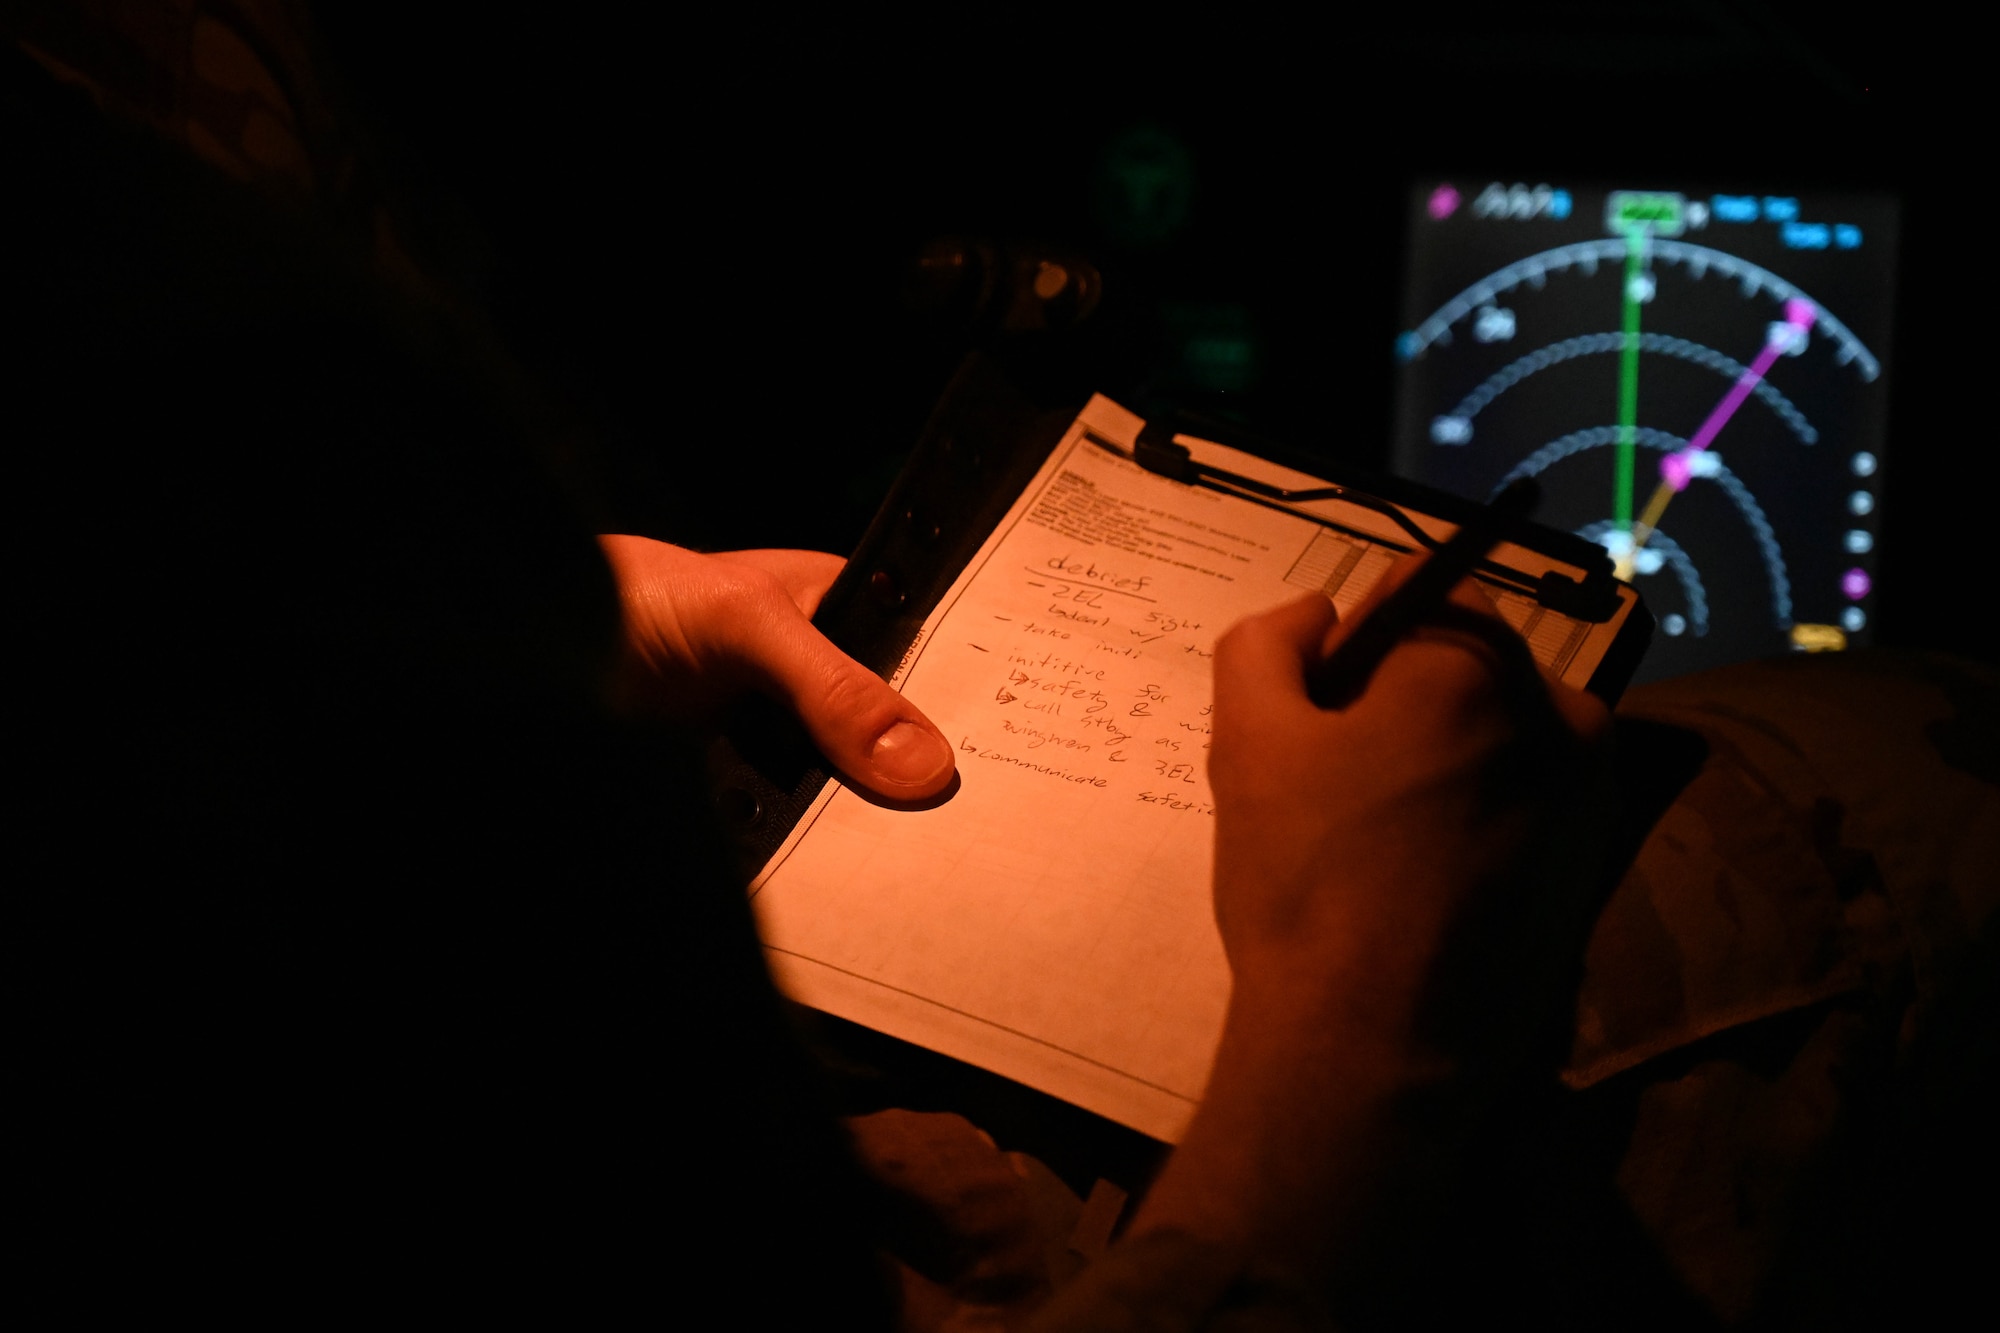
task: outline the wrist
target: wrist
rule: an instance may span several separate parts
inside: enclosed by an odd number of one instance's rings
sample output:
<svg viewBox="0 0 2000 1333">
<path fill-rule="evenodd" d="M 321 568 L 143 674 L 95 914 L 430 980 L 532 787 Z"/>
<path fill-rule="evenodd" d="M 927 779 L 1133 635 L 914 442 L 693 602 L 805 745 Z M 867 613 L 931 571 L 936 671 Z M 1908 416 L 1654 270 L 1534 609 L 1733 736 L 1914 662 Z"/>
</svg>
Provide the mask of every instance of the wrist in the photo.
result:
<svg viewBox="0 0 2000 1333">
<path fill-rule="evenodd" d="M 1147 1223 L 1177 1227 L 1219 1245 L 1315 1271 L 1349 1245 L 1400 1182 L 1434 1156 L 1421 1110 L 1449 1080 L 1448 1071 L 1398 1036 L 1306 1009 L 1281 991 L 1253 986 L 1233 1000 L 1203 1101 L 1187 1135 L 1148 1199 Z"/>
</svg>

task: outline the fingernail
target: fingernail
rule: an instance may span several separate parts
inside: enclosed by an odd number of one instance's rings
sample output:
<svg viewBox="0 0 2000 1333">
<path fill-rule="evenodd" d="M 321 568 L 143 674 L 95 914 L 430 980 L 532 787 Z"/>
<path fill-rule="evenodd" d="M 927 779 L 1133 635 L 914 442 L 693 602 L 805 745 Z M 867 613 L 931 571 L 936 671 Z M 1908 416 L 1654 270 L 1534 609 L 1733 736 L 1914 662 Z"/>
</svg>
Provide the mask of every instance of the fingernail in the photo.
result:
<svg viewBox="0 0 2000 1333">
<path fill-rule="evenodd" d="M 916 724 L 906 721 L 896 723 L 877 740 L 870 755 L 871 762 L 885 778 L 901 784 L 918 785 L 936 779 L 950 769 L 954 759 L 949 746 L 933 732 Z"/>
</svg>

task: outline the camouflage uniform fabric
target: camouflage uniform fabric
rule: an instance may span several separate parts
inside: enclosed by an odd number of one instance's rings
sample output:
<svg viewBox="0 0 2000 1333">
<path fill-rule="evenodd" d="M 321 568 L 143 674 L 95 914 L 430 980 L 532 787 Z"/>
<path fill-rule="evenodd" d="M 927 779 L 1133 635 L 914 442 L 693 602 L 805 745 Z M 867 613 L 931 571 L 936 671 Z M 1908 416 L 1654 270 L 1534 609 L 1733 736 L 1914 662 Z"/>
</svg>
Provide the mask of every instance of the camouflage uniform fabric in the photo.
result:
<svg viewBox="0 0 2000 1333">
<path fill-rule="evenodd" d="M 1722 1322 L 1839 1318 L 1842 1304 L 1890 1297 L 1863 1289 L 1925 1258 L 1890 1254 L 1896 1239 L 1879 1234 L 1902 1209 L 1924 1206 L 1905 1194 L 1928 1152 L 1980 1149 L 1950 1141 L 1954 1118 L 1971 1113 L 1978 1071 L 1992 1072 L 1993 907 L 2000 896 L 2000 762 L 1993 672 L 1953 659 L 1881 652 L 1771 659 L 1637 688 L 1624 700 L 1619 719 L 1699 737 L 1707 755 L 1657 822 L 1602 914 L 1589 945 L 1575 1043 L 1562 1079 L 1575 1091 L 1624 1083 L 1630 1132 L 1616 1170 L 1617 1191 L 1680 1279 Z"/>
</svg>

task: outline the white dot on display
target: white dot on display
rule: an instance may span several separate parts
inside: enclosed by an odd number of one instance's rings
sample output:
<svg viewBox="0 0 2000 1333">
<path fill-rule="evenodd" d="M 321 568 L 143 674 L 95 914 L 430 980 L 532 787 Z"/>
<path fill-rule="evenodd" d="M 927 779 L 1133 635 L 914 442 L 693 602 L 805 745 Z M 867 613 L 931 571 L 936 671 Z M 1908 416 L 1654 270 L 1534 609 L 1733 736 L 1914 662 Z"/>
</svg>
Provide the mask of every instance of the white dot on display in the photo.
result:
<svg viewBox="0 0 2000 1333">
<path fill-rule="evenodd" d="M 1841 620 L 1842 627 L 1849 633 L 1859 632 L 1867 623 L 1866 613 L 1860 607 L 1849 607 L 1842 613 Z"/>
<path fill-rule="evenodd" d="M 1678 636 L 1684 632 L 1686 628 L 1685 619 L 1677 613 L 1669 613 L 1663 617 L 1660 623 L 1663 631 L 1670 636 Z"/>
<path fill-rule="evenodd" d="M 1448 414 L 1434 418 L 1431 428 L 1431 437 L 1434 443 L 1441 445 L 1462 445 L 1468 443 L 1472 436 L 1471 422 L 1466 418 Z"/>
<path fill-rule="evenodd" d="M 1873 475 L 1877 469 L 1877 458 L 1870 452 L 1863 451 L 1855 454 L 1850 460 L 1850 464 L 1853 474 L 1859 477 L 1867 477 Z"/>
<path fill-rule="evenodd" d="M 1866 491 L 1855 491 L 1849 496 L 1848 505 L 1850 512 L 1856 515 L 1865 515 L 1873 511 L 1874 501 L 1872 494 Z"/>
<path fill-rule="evenodd" d="M 1847 551 L 1854 554 L 1863 554 L 1869 552 L 1873 545 L 1872 534 L 1864 530 L 1850 529 L 1844 535 L 1843 544 Z"/>
</svg>

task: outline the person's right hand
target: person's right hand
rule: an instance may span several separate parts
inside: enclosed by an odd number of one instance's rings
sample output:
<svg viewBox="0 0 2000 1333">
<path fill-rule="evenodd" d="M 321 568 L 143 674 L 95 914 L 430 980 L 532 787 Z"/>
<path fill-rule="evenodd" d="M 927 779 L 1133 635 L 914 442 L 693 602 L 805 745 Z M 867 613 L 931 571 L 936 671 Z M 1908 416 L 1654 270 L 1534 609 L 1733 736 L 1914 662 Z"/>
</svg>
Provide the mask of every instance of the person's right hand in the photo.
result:
<svg viewBox="0 0 2000 1333">
<path fill-rule="evenodd" d="M 1522 944 L 1506 917 L 1545 931 L 1569 899 L 1549 877 L 1591 823 L 1581 816 L 1610 719 L 1599 700 L 1548 680 L 1482 594 L 1467 582 L 1439 619 L 1388 654 L 1361 695 L 1338 711 L 1319 708 L 1307 695 L 1307 674 L 1344 636 L 1329 600 L 1312 595 L 1239 623 L 1217 644 L 1215 730 L 1210 768 L 1217 809 L 1215 909 L 1243 1003 L 1310 1008 L 1322 1020 L 1357 1025 L 1378 1040 L 1414 1035 L 1419 1006 L 1464 978 L 1435 977 L 1451 933 L 1475 929 L 1493 946 Z M 1511 998 L 1466 997 L 1483 1008 Z M 1529 985 L 1519 971 L 1495 985 Z M 1535 965 L 1526 957 L 1508 960 L 1516 970 Z"/>
<path fill-rule="evenodd" d="M 1215 1062 L 1197 1114 L 1134 1223 L 1131 1234 L 1180 1233 L 1234 1262 L 1272 1264 L 1329 1298 L 1368 1284 L 1414 1252 L 1471 1127 L 1544 1058 L 1551 1076 L 1564 1048 L 1545 1043 L 1568 1020 L 1590 916 L 1587 869 L 1595 867 L 1593 802 L 1609 719 L 1601 702 L 1544 678 L 1521 640 L 1468 583 L 1432 624 L 1388 653 L 1359 697 L 1340 709 L 1322 709 L 1308 696 L 1309 675 L 1344 634 L 1329 600 L 1314 594 L 1238 623 L 1217 644 L 1210 776 L 1216 804 L 1215 910 L 1235 985 Z"/>
</svg>

